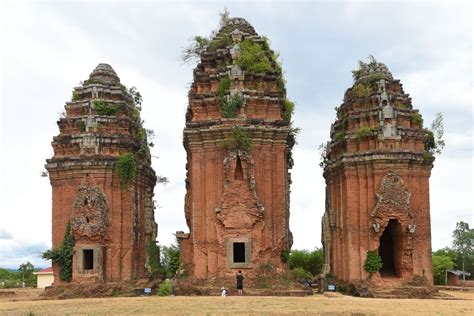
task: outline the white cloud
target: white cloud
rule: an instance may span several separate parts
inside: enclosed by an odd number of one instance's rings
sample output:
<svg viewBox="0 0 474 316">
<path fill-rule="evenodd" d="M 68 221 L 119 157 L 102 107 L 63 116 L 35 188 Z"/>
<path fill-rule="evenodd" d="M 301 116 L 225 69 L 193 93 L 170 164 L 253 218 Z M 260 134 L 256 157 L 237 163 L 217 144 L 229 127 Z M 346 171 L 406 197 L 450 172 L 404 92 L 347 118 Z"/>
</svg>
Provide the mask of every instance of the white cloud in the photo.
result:
<svg viewBox="0 0 474 316">
<path fill-rule="evenodd" d="M 9 240 L 7 239 L 12 239 L 12 234 L 8 231 L 6 229 L 0 228 L 0 239 Z"/>
<path fill-rule="evenodd" d="M 126 2 L 110 3 L 102 2 L 81 3 L 29 3 L 2 5 L 2 45 L 0 68 L 0 191 L 1 209 L 0 236 L 9 237 L 0 244 L 0 266 L 17 265 L 19 261 L 33 258 L 37 248 L 49 247 L 51 238 L 51 189 L 48 179 L 39 176 L 46 159 L 52 156 L 51 140 L 58 132 L 56 121 L 65 101 L 69 99 L 72 87 L 84 80 L 98 63 L 107 62 L 112 65 L 125 85 L 138 87 L 144 98 L 142 116 L 147 127 L 156 130 L 156 145 L 151 152 L 160 158 L 152 160 L 156 173 L 170 178 L 170 185 L 155 187 L 155 197 L 161 208 L 156 210 L 160 242 L 166 245 L 174 241 L 173 232 L 187 229 L 184 218 L 184 186 L 186 155 L 181 143 L 187 102 L 187 85 L 192 78 L 192 67 L 182 65 L 178 59 L 181 49 L 194 34 L 207 35 L 217 25 L 217 12 L 224 7 L 219 3 L 158 2 L 134 3 Z M 294 247 L 311 249 L 320 245 L 320 220 L 324 207 L 324 182 L 319 165 L 318 145 L 328 140 L 330 125 L 335 117 L 334 107 L 339 105 L 345 90 L 352 82 L 350 70 L 356 66 L 357 60 L 371 53 L 388 65 L 395 77 L 400 79 L 427 123 L 431 122 L 435 112 L 443 111 L 445 119 L 447 145 L 444 153 L 435 163 L 431 179 L 431 218 L 434 249 L 450 244 L 455 222 L 462 219 L 472 222 L 472 125 L 472 5 L 461 3 L 453 5 L 434 3 L 361 3 L 261 2 L 252 4 L 252 11 L 246 2 L 230 2 L 228 6 L 232 15 L 245 16 L 260 34 L 268 35 L 272 42 L 272 47 L 281 52 L 284 61 L 289 97 L 297 103 L 295 125 L 303 128 L 294 152 L 295 165 L 292 174 L 290 227 L 294 235 Z M 31 258 L 24 251 L 32 251 Z"/>
<path fill-rule="evenodd" d="M 411 96 L 414 101 L 414 105 L 422 109 L 426 107 L 426 104 L 430 105 L 430 111 L 444 111 L 469 112 L 472 108 L 472 94 L 473 88 L 471 78 L 464 76 L 458 76 L 470 67 L 471 59 L 471 52 L 468 51 L 463 54 L 459 54 L 451 59 L 441 62 L 425 69 L 418 69 L 404 75 L 403 78 L 404 87 L 406 91 L 412 91 Z M 418 100 L 423 100 L 424 104 L 420 104 Z M 433 87 L 442 87 L 437 90 Z"/>
<path fill-rule="evenodd" d="M 1 266 L 5 268 L 10 268 L 14 269 L 19 267 L 23 263 L 29 261 L 37 268 L 43 268 L 51 266 L 50 261 L 41 259 L 41 256 L 43 252 L 50 248 L 47 244 L 36 243 L 29 240 L 4 240 L 0 238 L 0 250 Z"/>
</svg>

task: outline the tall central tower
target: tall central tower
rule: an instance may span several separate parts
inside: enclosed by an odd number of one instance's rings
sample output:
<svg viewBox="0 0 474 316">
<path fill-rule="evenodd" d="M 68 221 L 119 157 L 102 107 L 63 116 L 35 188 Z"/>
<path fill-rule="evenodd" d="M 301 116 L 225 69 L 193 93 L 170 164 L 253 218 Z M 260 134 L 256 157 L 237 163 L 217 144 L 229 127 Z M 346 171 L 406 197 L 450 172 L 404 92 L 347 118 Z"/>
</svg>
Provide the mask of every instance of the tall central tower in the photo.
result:
<svg viewBox="0 0 474 316">
<path fill-rule="evenodd" d="M 288 170 L 292 167 L 291 151 L 294 141 L 291 126 L 292 103 L 287 100 L 281 69 L 266 39 L 259 36 L 248 22 L 241 18 L 232 18 L 224 24 L 200 55 L 200 62 L 194 70 L 194 81 L 189 92 L 189 106 L 187 111 L 183 142 L 187 153 L 187 169 L 185 205 L 185 214 L 190 233 L 177 232 L 183 262 L 188 273 L 195 278 L 232 275 L 239 269 L 246 269 L 247 275 L 252 275 L 257 268 L 264 264 L 270 264 L 279 272 L 286 271 L 286 266 L 282 261 L 282 255 L 292 246 L 292 236 L 289 230 L 289 186 L 291 182 Z"/>
</svg>

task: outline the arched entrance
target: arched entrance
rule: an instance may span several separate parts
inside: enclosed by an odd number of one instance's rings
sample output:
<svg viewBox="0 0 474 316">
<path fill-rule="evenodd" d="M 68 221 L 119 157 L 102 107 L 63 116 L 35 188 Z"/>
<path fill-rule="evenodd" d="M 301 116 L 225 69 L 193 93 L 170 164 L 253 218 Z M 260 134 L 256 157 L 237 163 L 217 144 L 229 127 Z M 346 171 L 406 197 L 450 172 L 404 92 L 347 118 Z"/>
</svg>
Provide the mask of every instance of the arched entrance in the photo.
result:
<svg viewBox="0 0 474 316">
<path fill-rule="evenodd" d="M 400 267 L 402 258 L 403 250 L 403 242 L 402 229 L 400 223 L 395 219 L 390 219 L 389 222 L 380 238 L 379 250 L 378 253 L 382 260 L 383 266 L 380 271 L 381 277 L 400 277 Z"/>
</svg>

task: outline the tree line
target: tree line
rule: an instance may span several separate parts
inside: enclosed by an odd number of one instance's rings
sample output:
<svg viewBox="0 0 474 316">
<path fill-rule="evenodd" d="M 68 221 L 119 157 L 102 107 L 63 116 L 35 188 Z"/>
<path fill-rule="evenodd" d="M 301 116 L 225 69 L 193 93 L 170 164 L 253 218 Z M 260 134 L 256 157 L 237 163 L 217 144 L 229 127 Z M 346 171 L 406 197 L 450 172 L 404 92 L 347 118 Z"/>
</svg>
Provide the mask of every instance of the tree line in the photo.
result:
<svg viewBox="0 0 474 316">
<path fill-rule="evenodd" d="M 9 288 L 22 287 L 24 281 L 26 287 L 36 287 L 36 278 L 33 272 L 41 269 L 35 269 L 33 264 L 29 262 L 24 263 L 20 265 L 18 271 L 0 268 L 0 288 Z"/>
<path fill-rule="evenodd" d="M 452 247 L 446 247 L 433 252 L 432 257 L 434 284 L 444 284 L 446 269 L 457 269 L 469 272 L 474 276 L 474 229 L 469 228 L 469 224 L 461 221 L 456 224 L 456 228 L 453 232 L 453 242 Z M 307 250 L 292 250 L 282 255 L 283 261 L 287 263 L 289 268 L 289 276 L 296 280 L 305 278 L 312 279 L 321 273 L 324 260 L 323 250 L 319 247 L 311 251 Z M 159 274 L 166 278 L 172 278 L 180 268 L 180 251 L 178 245 L 160 246 L 160 257 Z M 373 273 L 379 270 L 381 266 L 380 258 L 373 258 L 366 263 L 366 269 Z M 379 257 L 375 251 L 373 257 Z M 374 269 L 370 269 L 373 265 Z"/>
<path fill-rule="evenodd" d="M 446 270 L 455 269 L 466 271 L 471 273 L 471 278 L 474 274 L 474 229 L 470 228 L 468 223 L 461 221 L 456 224 L 456 228 L 453 232 L 453 240 L 452 247 L 446 247 L 433 252 L 432 256 L 434 284 L 441 285 L 445 284 L 445 280 Z"/>
<path fill-rule="evenodd" d="M 457 269 L 469 272 L 474 276 L 474 229 L 470 228 L 468 223 L 461 221 L 456 224 L 456 228 L 453 232 L 453 240 L 452 247 L 447 247 L 437 250 L 432 253 L 432 259 L 434 283 L 440 285 L 445 283 L 445 275 L 447 269 Z M 323 250 L 319 247 L 311 251 L 307 250 L 292 250 L 282 255 L 282 259 L 288 264 L 290 277 L 296 280 L 304 278 L 311 279 L 321 273 L 324 259 Z M 39 271 L 29 261 L 20 265 L 17 271 L 0 268 L 0 287 L 6 288 L 21 287 L 23 281 L 27 287 L 32 287 L 36 286 L 36 279 L 32 272 Z M 177 273 L 181 266 L 180 257 L 180 251 L 177 245 L 160 246 L 157 253 L 159 260 L 153 272 L 163 278 L 173 278 Z"/>
</svg>

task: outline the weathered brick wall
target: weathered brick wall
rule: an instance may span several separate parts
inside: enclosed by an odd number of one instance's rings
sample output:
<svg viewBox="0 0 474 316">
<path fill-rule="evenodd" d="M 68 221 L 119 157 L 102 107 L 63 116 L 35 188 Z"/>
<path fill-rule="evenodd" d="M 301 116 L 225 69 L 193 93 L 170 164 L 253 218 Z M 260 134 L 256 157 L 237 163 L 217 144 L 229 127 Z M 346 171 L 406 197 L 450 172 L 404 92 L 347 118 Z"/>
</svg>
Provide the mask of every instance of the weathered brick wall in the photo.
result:
<svg viewBox="0 0 474 316">
<path fill-rule="evenodd" d="M 432 282 L 430 219 L 429 206 L 429 179 L 433 161 L 432 155 L 425 151 L 425 133 L 408 96 L 404 91 L 398 80 L 394 80 L 385 65 L 378 63 L 370 63 L 367 68 L 374 68 L 356 79 L 353 87 L 347 90 L 343 103 L 338 109 L 338 118 L 331 128 L 331 140 L 328 144 L 324 174 L 327 186 L 326 211 L 323 220 L 323 243 L 325 250 L 325 272 L 333 271 L 339 279 L 350 281 L 368 278 L 363 267 L 368 251 L 378 251 L 382 248 L 386 249 L 388 244 L 380 246 L 381 237 L 391 221 L 390 235 L 392 239 L 394 268 L 392 272 L 399 278 L 409 279 L 416 275 L 423 276 Z"/>
<path fill-rule="evenodd" d="M 260 45 L 264 44 L 262 39 L 245 20 L 237 18 L 229 21 L 217 34 L 216 41 L 225 36 L 232 36 L 232 41 L 214 51 L 209 49 L 202 53 L 200 62 L 194 71 L 194 80 L 189 95 L 189 103 L 184 134 L 184 144 L 188 156 L 185 205 L 185 215 L 190 234 L 178 233 L 182 261 L 188 273 L 196 278 L 233 276 L 238 269 L 246 269 L 246 275 L 255 275 L 262 265 L 271 264 L 277 272 L 283 273 L 287 268 L 280 258 L 281 251 L 291 248 L 292 238 L 289 229 L 289 177 L 288 170 L 291 166 L 291 151 L 293 139 L 288 122 L 282 119 L 283 105 L 286 97 L 284 87 L 277 87 L 282 73 L 275 70 L 258 74 L 241 69 L 235 62 L 239 42 L 249 39 Z M 223 117 L 217 89 L 225 77 L 231 80 L 228 95 L 241 92 L 244 102 L 235 117 Z M 250 139 L 251 147 L 246 150 L 233 143 L 232 132 L 236 127 Z M 233 262 L 233 242 L 245 244 L 246 263 Z M 272 51 L 266 50 L 266 54 L 273 60 Z"/>
<path fill-rule="evenodd" d="M 52 186 L 52 239 L 54 248 L 62 243 L 67 223 L 71 221 L 71 230 L 76 240 L 75 253 L 73 257 L 73 282 L 87 282 L 131 280 L 148 276 L 147 261 L 147 243 L 156 239 L 157 227 L 154 221 L 153 190 L 156 180 L 154 172 L 150 166 L 150 158 L 146 139 L 138 139 L 137 136 L 142 128 L 138 122 L 140 118 L 133 101 L 111 67 L 101 63 L 81 87 L 75 87 L 73 100 L 66 104 L 66 115 L 57 122 L 61 133 L 53 139 L 54 157 L 48 160 L 47 166 Z M 136 166 L 135 176 L 127 188 L 121 188 L 120 178 L 115 169 L 115 163 L 121 155 L 132 153 Z M 92 249 L 94 253 L 93 264 L 94 268 L 90 270 L 83 270 L 83 249 Z M 93 105 L 96 100 L 115 106 L 116 110 L 109 113 L 97 113 Z M 59 267 L 56 263 L 53 267 L 55 278 L 55 284 L 60 284 Z"/>
</svg>

